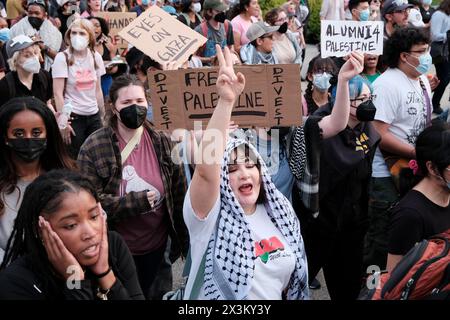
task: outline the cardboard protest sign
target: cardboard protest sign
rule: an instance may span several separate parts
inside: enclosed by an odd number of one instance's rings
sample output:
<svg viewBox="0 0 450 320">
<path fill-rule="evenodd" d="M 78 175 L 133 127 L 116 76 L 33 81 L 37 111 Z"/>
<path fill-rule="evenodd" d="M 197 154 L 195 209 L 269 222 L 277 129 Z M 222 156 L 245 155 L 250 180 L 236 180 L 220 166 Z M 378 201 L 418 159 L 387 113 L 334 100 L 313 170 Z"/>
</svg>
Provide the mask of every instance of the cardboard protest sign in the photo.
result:
<svg viewBox="0 0 450 320">
<path fill-rule="evenodd" d="M 114 42 L 117 46 L 118 51 L 114 55 L 123 55 L 126 51 L 128 47 L 128 42 L 121 38 L 118 34 L 121 30 L 129 25 L 138 15 L 134 12 L 98 12 L 95 16 L 105 19 L 109 26 L 110 31 L 109 36 L 114 39 Z"/>
<path fill-rule="evenodd" d="M 167 62 L 176 61 L 183 63 L 188 60 L 189 56 L 197 51 L 207 40 L 204 36 L 184 24 L 157 6 L 152 6 L 137 18 L 119 33 L 120 36 L 146 54 L 156 61 L 162 64 Z"/>
<path fill-rule="evenodd" d="M 382 21 L 368 21 L 364 22 L 354 21 L 337 21 L 321 20 L 321 58 L 332 56 L 340 57 L 348 55 L 351 51 L 360 51 L 358 52 L 380 55 L 383 53 L 383 41 L 384 29 Z"/>
<path fill-rule="evenodd" d="M 246 79 L 246 87 L 235 103 L 231 119 L 242 127 L 265 127 L 301 125 L 302 116 L 300 78 L 300 66 L 296 64 L 286 64 L 282 65 L 257 65 L 236 67 L 236 72 L 242 72 Z M 149 73 L 149 80 L 153 110 L 153 122 L 158 129 L 170 131 L 181 128 L 190 130 L 194 128 L 194 121 L 202 121 L 202 126 L 205 128 L 217 104 L 219 97 L 216 87 L 219 68 L 183 69 L 172 71 L 153 71 Z"/>
</svg>

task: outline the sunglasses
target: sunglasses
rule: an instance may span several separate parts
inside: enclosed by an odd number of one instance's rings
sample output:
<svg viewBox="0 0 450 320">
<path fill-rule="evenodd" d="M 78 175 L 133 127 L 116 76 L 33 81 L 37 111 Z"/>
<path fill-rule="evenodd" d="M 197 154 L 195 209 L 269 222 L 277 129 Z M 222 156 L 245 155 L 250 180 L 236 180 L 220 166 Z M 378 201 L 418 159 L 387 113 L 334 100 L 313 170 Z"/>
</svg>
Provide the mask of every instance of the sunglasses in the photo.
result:
<svg viewBox="0 0 450 320">
<path fill-rule="evenodd" d="M 46 8 L 47 6 L 47 2 L 46 4 L 45 0 L 29 0 L 27 3 L 27 5 L 31 5 L 36 4 L 43 6 Z"/>
</svg>

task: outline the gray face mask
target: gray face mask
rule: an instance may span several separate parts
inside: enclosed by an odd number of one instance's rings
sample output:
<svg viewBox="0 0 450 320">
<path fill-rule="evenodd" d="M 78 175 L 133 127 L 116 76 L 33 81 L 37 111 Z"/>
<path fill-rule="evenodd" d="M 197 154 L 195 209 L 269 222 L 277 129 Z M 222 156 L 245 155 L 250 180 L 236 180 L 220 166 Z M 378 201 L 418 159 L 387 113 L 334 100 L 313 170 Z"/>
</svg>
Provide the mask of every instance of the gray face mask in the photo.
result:
<svg viewBox="0 0 450 320">
<path fill-rule="evenodd" d="M 35 56 L 30 58 L 26 59 L 22 65 L 22 68 L 26 71 L 34 74 L 39 73 L 41 66 L 38 57 Z"/>
</svg>

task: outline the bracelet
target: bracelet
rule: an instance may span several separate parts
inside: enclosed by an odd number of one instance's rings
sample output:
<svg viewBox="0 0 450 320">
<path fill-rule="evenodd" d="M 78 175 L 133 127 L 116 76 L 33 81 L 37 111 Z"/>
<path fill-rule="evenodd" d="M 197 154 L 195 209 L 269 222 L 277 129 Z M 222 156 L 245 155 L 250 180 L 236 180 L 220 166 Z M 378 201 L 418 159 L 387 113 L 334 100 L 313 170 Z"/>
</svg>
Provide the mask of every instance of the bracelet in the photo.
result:
<svg viewBox="0 0 450 320">
<path fill-rule="evenodd" d="M 96 279 L 100 279 L 104 277 L 111 272 L 112 268 L 109 266 L 107 270 L 107 271 L 104 272 L 100 274 L 96 274 L 92 273 L 92 274 Z"/>
</svg>

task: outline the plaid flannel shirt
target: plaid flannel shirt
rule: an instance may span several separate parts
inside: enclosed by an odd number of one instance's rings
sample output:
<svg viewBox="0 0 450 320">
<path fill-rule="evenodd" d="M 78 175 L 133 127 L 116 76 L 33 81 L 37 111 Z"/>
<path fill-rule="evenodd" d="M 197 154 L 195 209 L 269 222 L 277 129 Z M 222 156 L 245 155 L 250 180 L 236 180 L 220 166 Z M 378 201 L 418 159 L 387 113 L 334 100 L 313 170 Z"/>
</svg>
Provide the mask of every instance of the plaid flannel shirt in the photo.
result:
<svg viewBox="0 0 450 320">
<path fill-rule="evenodd" d="M 78 156 L 78 164 L 80 169 L 90 180 L 94 185 L 99 195 L 102 206 L 108 214 L 108 221 L 112 226 L 116 223 L 129 217 L 144 214 L 152 208 L 147 200 L 147 191 L 131 192 L 122 197 L 118 196 L 122 175 L 121 153 L 119 147 L 119 141 L 112 127 L 104 127 L 91 134 L 82 146 Z M 189 246 L 188 232 L 183 219 L 183 203 L 187 189 L 187 185 L 183 167 L 172 162 L 171 153 L 173 144 L 168 136 L 150 128 L 149 124 L 145 123 L 145 127 L 151 138 L 160 166 L 165 195 L 165 201 L 171 224 L 170 233 L 172 241 L 171 261 L 175 260 L 181 252 L 185 257 Z"/>
</svg>

